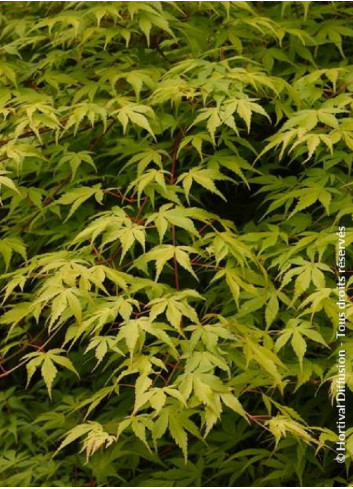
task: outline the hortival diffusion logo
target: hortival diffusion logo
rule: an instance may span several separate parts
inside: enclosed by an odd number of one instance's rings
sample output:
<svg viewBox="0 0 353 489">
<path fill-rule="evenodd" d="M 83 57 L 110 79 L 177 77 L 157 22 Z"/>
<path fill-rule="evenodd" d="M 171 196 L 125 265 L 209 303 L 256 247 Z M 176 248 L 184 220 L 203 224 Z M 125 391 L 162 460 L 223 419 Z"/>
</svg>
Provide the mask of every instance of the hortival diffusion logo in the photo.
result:
<svg viewBox="0 0 353 489">
<path fill-rule="evenodd" d="M 345 226 L 340 226 L 337 233 L 338 239 L 338 248 L 337 261 L 338 279 L 337 283 L 338 295 L 338 329 L 336 335 L 338 347 L 336 386 L 336 394 L 335 398 L 337 413 L 337 420 L 336 422 L 338 439 L 336 443 L 336 461 L 339 463 L 344 463 L 346 456 L 346 394 L 345 390 L 346 378 L 346 352 L 344 343 L 346 331 L 346 305 L 347 301 L 346 292 L 346 279 L 345 275 L 346 267 L 345 230 Z"/>
</svg>

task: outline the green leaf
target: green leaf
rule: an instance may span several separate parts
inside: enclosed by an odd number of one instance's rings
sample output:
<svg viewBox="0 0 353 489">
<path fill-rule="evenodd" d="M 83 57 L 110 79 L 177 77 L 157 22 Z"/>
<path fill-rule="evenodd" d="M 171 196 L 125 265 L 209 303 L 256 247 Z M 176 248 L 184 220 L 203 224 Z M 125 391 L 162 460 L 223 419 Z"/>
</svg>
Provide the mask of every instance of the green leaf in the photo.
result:
<svg viewBox="0 0 353 489">
<path fill-rule="evenodd" d="M 303 360 L 307 347 L 306 342 L 299 332 L 295 331 L 294 330 L 292 337 L 291 343 L 294 350 L 298 358 L 301 365 L 302 365 Z"/>
<path fill-rule="evenodd" d="M 188 442 L 186 431 L 184 429 L 183 425 L 178 416 L 169 416 L 168 421 L 168 428 L 172 437 L 177 445 L 180 447 L 183 453 L 185 461 L 187 460 Z"/>
<path fill-rule="evenodd" d="M 47 388 L 50 398 L 51 396 L 51 392 L 53 383 L 57 373 L 57 369 L 54 364 L 50 357 L 45 357 L 42 363 L 41 369 L 41 373 Z"/>
<path fill-rule="evenodd" d="M 242 406 L 240 402 L 233 394 L 229 393 L 224 393 L 226 394 L 221 394 L 221 398 L 225 405 L 241 416 L 248 420 L 246 412 Z"/>
<path fill-rule="evenodd" d="M 97 202 L 101 204 L 103 197 L 103 193 L 100 189 L 100 185 L 95 185 L 93 188 L 89 187 L 80 187 L 65 193 L 58 201 L 58 204 L 65 205 L 71 205 L 70 210 L 65 220 L 66 222 L 72 216 L 83 203 L 89 199 L 94 196 Z"/>
</svg>

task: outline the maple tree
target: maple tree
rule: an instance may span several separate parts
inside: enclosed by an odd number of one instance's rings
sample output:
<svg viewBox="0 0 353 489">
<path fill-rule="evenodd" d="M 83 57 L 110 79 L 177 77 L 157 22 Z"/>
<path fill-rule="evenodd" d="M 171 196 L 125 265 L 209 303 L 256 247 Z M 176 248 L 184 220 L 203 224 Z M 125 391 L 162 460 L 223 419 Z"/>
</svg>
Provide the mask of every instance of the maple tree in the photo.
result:
<svg viewBox="0 0 353 489">
<path fill-rule="evenodd" d="M 336 226 L 346 225 L 347 263 L 351 260 L 352 227 L 353 67 L 350 63 L 353 33 L 352 6 L 346 2 L 2 2 L 0 6 L 0 151 L 1 223 L 0 248 L 1 296 L 0 341 L 1 417 L 0 483 L 7 486 L 159 486 L 347 486 L 353 448 L 353 429 L 347 430 L 347 462 L 339 467 L 332 453 L 337 438 L 333 402 L 337 386 Z M 348 388 L 353 389 L 352 360 L 346 364 Z M 347 308 L 347 329 L 352 329 L 352 305 Z M 348 337 L 345 350 L 353 351 Z"/>
</svg>

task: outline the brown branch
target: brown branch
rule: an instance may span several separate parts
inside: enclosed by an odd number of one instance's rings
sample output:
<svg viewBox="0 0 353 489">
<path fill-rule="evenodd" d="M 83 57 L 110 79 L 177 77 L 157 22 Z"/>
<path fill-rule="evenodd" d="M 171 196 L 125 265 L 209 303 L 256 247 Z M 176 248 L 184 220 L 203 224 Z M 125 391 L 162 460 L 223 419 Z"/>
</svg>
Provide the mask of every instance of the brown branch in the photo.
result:
<svg viewBox="0 0 353 489">
<path fill-rule="evenodd" d="M 0 141 L 0 147 L 5 145 L 15 140 L 21 139 L 29 137 L 36 136 L 39 132 L 39 134 L 43 134 L 47 132 L 54 131 L 55 129 L 47 127 L 40 129 L 36 132 L 32 131 L 34 130 L 29 130 L 19 135 L 19 136 L 6 139 Z"/>
<path fill-rule="evenodd" d="M 4 373 L 0 374 L 0 378 L 4 378 L 11 374 L 11 373 L 25 365 L 25 363 L 28 361 L 24 360 L 11 369 L 9 370 L 5 370 Z"/>
<path fill-rule="evenodd" d="M 165 383 L 166 386 L 170 384 L 171 379 L 176 370 L 178 370 L 179 366 L 179 362 L 176 362 L 173 367 Z"/>
<path fill-rule="evenodd" d="M 112 128 L 116 121 L 117 120 L 113 119 L 107 128 L 105 132 L 104 129 L 101 134 L 96 138 L 90 146 L 89 149 L 89 151 L 93 151 L 100 143 L 104 137 L 110 130 Z"/>
<path fill-rule="evenodd" d="M 4 372 L 3 376 L 9 375 L 8 374 L 12 371 L 8 370 L 5 370 L 3 366 L 6 363 L 17 356 L 19 354 L 25 350 L 29 346 L 30 346 L 37 341 L 42 334 L 41 330 L 35 337 L 31 339 L 31 342 L 20 343 L 22 346 L 17 350 L 8 356 L 0 360 L 0 366 Z"/>
<path fill-rule="evenodd" d="M 213 269 L 220 270 L 223 268 L 215 265 L 211 265 L 200 263 L 196 260 L 194 260 L 190 262 L 192 266 L 196 266 L 204 268 L 209 268 Z"/>
<path fill-rule="evenodd" d="M 129 198 L 124 195 L 119 189 L 115 189 L 115 192 L 110 190 L 103 190 L 103 193 L 113 196 L 113 197 L 121 199 L 123 202 L 124 200 L 127 201 L 129 203 L 134 203 L 138 201 L 138 199 L 136 198 Z M 140 200 L 146 200 L 147 196 Z"/>
</svg>

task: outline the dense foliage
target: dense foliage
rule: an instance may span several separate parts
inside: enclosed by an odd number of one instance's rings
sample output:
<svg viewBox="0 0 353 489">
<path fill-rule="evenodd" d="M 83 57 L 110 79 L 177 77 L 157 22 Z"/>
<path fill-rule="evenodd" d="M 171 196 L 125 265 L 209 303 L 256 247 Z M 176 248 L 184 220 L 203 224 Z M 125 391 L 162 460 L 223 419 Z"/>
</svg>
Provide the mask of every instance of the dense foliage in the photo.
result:
<svg viewBox="0 0 353 489">
<path fill-rule="evenodd" d="M 350 262 L 352 233 L 353 67 L 353 4 L 344 2 L 0 2 L 0 67 L 1 301 L 1 419 L 0 484 L 10 486 L 90 486 L 219 486 L 345 486 L 349 481 L 349 456 L 344 466 L 335 462 L 336 420 L 333 404 L 337 378 L 336 233 L 339 223 L 346 226 L 347 257 Z M 347 382 L 353 389 L 353 342 L 347 339 Z M 353 455 L 353 430 L 347 446 Z M 353 309 L 347 308 L 349 329 Z"/>
</svg>

